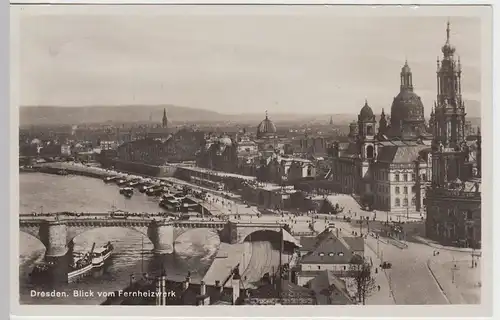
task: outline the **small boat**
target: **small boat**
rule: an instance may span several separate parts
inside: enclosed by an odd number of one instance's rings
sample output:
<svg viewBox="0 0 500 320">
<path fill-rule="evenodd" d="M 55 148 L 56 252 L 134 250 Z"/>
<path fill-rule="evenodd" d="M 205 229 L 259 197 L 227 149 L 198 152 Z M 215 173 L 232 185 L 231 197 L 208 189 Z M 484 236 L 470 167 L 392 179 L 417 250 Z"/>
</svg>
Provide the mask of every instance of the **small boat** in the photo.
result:
<svg viewBox="0 0 500 320">
<path fill-rule="evenodd" d="M 105 183 L 109 183 L 114 181 L 118 178 L 115 176 L 110 176 L 103 178 L 103 180 Z"/>
<path fill-rule="evenodd" d="M 114 248 L 112 244 L 109 241 L 107 244 L 99 248 L 95 248 L 95 243 L 94 243 L 90 252 L 85 254 L 78 254 L 74 255 L 75 259 L 74 263 L 69 268 L 73 270 L 68 273 L 68 282 L 72 282 L 81 278 L 87 275 L 94 269 L 102 267 L 107 259 L 110 257 Z"/>
<path fill-rule="evenodd" d="M 56 172 L 58 173 L 56 174 L 60 175 L 65 176 L 69 174 L 66 170 L 63 169 Z"/>
<path fill-rule="evenodd" d="M 124 192 L 123 195 L 127 198 L 131 198 L 133 195 L 133 191 L 130 191 L 128 190 Z"/>
<path fill-rule="evenodd" d="M 139 185 L 139 181 L 132 181 L 128 183 L 129 188 L 130 187 L 134 187 L 138 185 Z"/>
<path fill-rule="evenodd" d="M 155 186 L 150 188 L 146 191 L 146 194 L 149 196 L 161 196 L 164 190 L 164 187 L 159 186 Z"/>
<path fill-rule="evenodd" d="M 119 189 L 119 193 L 122 194 L 126 194 L 124 193 L 132 192 L 133 194 L 133 188 L 131 187 L 123 187 Z"/>
<path fill-rule="evenodd" d="M 93 268 L 98 268 L 103 266 L 105 262 L 111 255 L 114 249 L 113 245 L 109 242 L 107 244 L 95 250 L 94 251 L 92 258 L 92 264 Z"/>
<path fill-rule="evenodd" d="M 116 180 L 116 184 L 118 185 L 122 185 L 126 183 L 127 181 L 126 179 L 120 178 Z"/>
</svg>

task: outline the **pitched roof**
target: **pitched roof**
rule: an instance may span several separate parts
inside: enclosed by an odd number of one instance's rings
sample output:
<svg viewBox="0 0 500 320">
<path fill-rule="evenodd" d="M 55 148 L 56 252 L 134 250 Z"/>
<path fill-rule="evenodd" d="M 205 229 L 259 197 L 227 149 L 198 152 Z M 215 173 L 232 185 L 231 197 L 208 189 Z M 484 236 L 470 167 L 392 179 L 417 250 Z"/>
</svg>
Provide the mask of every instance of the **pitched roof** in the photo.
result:
<svg viewBox="0 0 500 320">
<path fill-rule="evenodd" d="M 318 241 L 319 240 L 315 237 L 301 237 L 300 239 L 301 249 L 303 250 L 310 251 L 314 250 Z"/>
<path fill-rule="evenodd" d="M 353 256 L 350 248 L 346 242 L 330 233 L 327 238 L 320 242 L 314 251 L 309 254 L 305 256 L 301 259 L 300 263 L 305 264 L 349 264 Z"/>
<path fill-rule="evenodd" d="M 335 276 L 331 270 L 324 270 L 319 273 L 315 278 L 310 281 L 310 288 L 317 294 L 324 294 L 325 290 L 332 291 L 333 288 L 337 292 L 341 295 L 331 295 L 331 298 L 335 299 L 335 301 L 331 301 L 331 304 L 352 304 L 354 303 L 351 298 L 347 289 L 347 287 L 344 281 Z"/>
<path fill-rule="evenodd" d="M 364 251 L 365 246 L 363 238 L 359 237 L 346 237 L 342 238 L 344 239 L 351 249 L 353 251 Z"/>
<path fill-rule="evenodd" d="M 256 289 L 250 290 L 250 297 L 259 299 L 279 298 L 281 292 L 281 296 L 296 297 L 308 297 L 313 298 L 314 296 L 310 289 L 297 285 L 288 280 L 276 280 L 277 282 L 273 284 L 267 284 L 260 287 Z M 279 290 L 281 286 L 281 291 Z"/>
<path fill-rule="evenodd" d="M 377 161 L 381 162 L 396 163 L 410 163 L 417 160 L 420 152 L 428 147 L 424 145 L 415 145 L 413 146 L 383 146 L 378 154 Z"/>
</svg>

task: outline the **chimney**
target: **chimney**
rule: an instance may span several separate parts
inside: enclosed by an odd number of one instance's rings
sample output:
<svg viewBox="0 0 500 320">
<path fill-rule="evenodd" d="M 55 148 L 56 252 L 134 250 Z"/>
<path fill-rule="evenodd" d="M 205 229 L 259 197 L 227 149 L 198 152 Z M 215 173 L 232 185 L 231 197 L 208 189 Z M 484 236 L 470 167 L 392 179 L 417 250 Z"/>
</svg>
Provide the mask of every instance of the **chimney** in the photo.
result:
<svg viewBox="0 0 500 320">
<path fill-rule="evenodd" d="M 165 271 L 163 271 L 160 278 L 161 284 L 160 283 L 161 291 L 161 298 L 160 296 L 161 301 L 161 305 L 166 305 L 166 294 L 167 290 L 166 285 L 166 275 Z"/>
<path fill-rule="evenodd" d="M 185 278 L 185 280 L 183 284 L 183 290 L 187 290 L 189 287 L 190 281 L 191 279 L 189 275 Z"/>
<path fill-rule="evenodd" d="M 200 286 L 200 295 L 204 296 L 205 294 L 206 296 L 206 285 L 204 281 L 201 281 Z"/>
<path fill-rule="evenodd" d="M 156 280 L 156 304 L 157 306 L 161 305 L 162 301 L 161 300 L 161 281 L 161 277 L 157 277 Z"/>
<path fill-rule="evenodd" d="M 223 288 L 221 285 L 219 280 L 216 280 L 215 283 L 216 289 L 217 287 L 222 294 Z"/>
<path fill-rule="evenodd" d="M 241 279 L 240 277 L 238 268 L 237 267 L 234 271 L 232 279 L 232 289 L 233 301 L 233 305 L 235 305 L 238 300 L 240 293 L 240 283 Z"/>
</svg>

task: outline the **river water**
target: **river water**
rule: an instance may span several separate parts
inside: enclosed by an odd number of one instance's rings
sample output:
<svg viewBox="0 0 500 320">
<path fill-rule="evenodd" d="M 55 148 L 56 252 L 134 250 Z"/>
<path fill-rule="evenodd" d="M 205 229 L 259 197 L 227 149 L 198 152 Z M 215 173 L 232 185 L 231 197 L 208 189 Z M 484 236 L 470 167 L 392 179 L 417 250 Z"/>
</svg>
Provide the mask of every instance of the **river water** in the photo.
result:
<svg viewBox="0 0 500 320">
<path fill-rule="evenodd" d="M 136 278 L 143 272 L 155 272 L 158 265 L 163 265 L 169 279 L 178 280 L 184 279 L 189 269 L 193 280 L 201 279 L 208 269 L 220 244 L 219 236 L 211 231 L 200 229 L 189 230 L 177 238 L 175 244 L 175 253 L 170 255 L 154 256 L 151 252 L 153 246 L 148 238 L 131 229 L 116 227 L 92 229 L 74 238 L 74 251 L 87 252 L 95 241 L 97 247 L 111 241 L 115 248 L 109 267 L 99 274 L 84 278 L 77 283 L 67 284 L 34 285 L 30 283 L 29 275 L 35 263 L 43 260 L 45 249 L 42 243 L 31 235 L 20 233 L 20 304 L 99 304 L 106 299 L 98 296 L 85 298 L 73 297 L 73 289 L 107 292 L 121 289 L 129 283 L 131 274 L 135 274 Z M 101 180 L 79 176 L 61 176 L 38 173 L 20 173 L 20 213 L 73 211 L 77 212 L 106 212 L 114 208 L 134 212 L 158 212 L 163 210 L 157 205 L 159 200 L 137 192 L 129 200 L 119 194 L 117 185 L 105 184 Z M 32 297 L 31 292 L 55 290 L 69 293 L 67 298 L 50 298 Z"/>
</svg>

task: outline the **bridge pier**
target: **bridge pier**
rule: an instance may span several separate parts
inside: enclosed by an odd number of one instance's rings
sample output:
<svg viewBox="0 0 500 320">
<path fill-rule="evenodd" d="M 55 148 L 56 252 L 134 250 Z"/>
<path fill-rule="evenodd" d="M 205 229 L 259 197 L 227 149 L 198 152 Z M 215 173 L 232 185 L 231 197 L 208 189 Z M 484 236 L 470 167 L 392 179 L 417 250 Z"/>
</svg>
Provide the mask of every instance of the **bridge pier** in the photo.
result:
<svg viewBox="0 0 500 320">
<path fill-rule="evenodd" d="M 174 228 L 171 224 L 167 224 L 163 225 L 154 223 L 150 228 L 148 237 L 149 237 L 153 244 L 153 252 L 156 254 L 170 254 L 174 252 Z"/>
<path fill-rule="evenodd" d="M 68 251 L 67 240 L 67 228 L 66 224 L 58 221 L 44 221 L 40 226 L 39 235 L 40 233 L 40 239 L 45 246 L 46 250 L 45 256 L 48 260 L 65 256 Z"/>
</svg>

